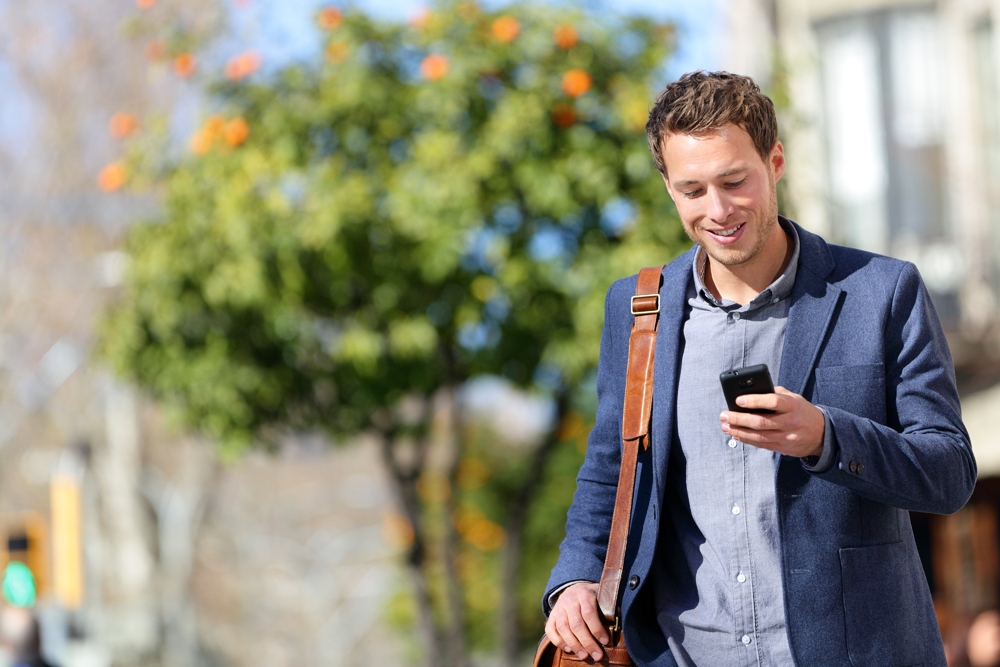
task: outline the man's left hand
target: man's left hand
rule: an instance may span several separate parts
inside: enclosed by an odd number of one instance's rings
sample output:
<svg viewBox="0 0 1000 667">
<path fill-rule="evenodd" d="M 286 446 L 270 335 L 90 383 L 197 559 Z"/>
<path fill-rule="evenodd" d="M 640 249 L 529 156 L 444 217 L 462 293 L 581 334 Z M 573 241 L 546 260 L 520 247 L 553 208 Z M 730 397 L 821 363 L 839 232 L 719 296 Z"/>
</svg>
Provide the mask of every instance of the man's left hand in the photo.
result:
<svg viewBox="0 0 1000 667">
<path fill-rule="evenodd" d="M 745 408 L 775 410 L 774 414 L 759 414 L 725 411 L 720 416 L 722 431 L 744 443 L 795 457 L 817 456 L 822 453 L 825 422 L 823 412 L 801 396 L 778 386 L 773 394 L 745 394 L 736 399 L 738 405 Z"/>
</svg>

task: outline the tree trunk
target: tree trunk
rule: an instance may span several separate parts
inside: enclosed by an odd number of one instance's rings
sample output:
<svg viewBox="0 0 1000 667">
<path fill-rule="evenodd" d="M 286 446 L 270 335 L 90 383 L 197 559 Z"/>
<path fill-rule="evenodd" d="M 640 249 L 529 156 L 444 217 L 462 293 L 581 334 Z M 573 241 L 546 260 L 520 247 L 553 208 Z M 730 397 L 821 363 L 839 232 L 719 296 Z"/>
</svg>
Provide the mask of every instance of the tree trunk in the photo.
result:
<svg viewBox="0 0 1000 667">
<path fill-rule="evenodd" d="M 380 444 L 384 463 L 389 475 L 401 513 L 406 518 L 413 530 L 413 539 L 406 556 L 407 567 L 413 587 L 417 618 L 415 619 L 425 647 L 426 655 L 426 663 L 428 667 L 441 667 L 442 643 L 434 622 L 433 606 L 426 571 L 426 536 L 420 514 L 420 509 L 415 486 L 423 465 L 422 455 L 410 470 L 404 470 L 396 459 L 394 452 L 394 443 L 391 435 L 383 433 Z"/>
<path fill-rule="evenodd" d="M 467 662 L 462 591 L 457 569 L 457 561 L 459 546 L 459 535 L 453 519 L 457 511 L 456 476 L 458 465 L 462 455 L 464 436 L 464 422 L 460 399 L 457 394 L 456 385 L 452 385 L 449 390 L 451 417 L 451 436 L 450 441 L 452 448 L 448 471 L 449 493 L 445 502 L 444 535 L 443 555 L 447 597 L 449 609 L 448 647 L 450 667 L 466 667 Z"/>
<path fill-rule="evenodd" d="M 106 607 L 107 627 L 115 630 L 104 638 L 119 665 L 147 665 L 153 661 L 159 647 L 159 623 L 156 601 L 156 568 L 148 537 L 152 531 L 140 492 L 141 457 L 139 427 L 135 395 L 127 386 L 109 381 L 106 392 L 106 440 L 95 447 L 94 456 L 96 479 L 99 485 L 103 524 L 111 564 L 106 571 L 109 587 Z"/>
<path fill-rule="evenodd" d="M 500 589 L 501 595 L 498 624 L 501 653 L 504 667 L 517 667 L 519 663 L 519 622 L 517 598 L 517 585 L 519 577 L 521 551 L 525 521 L 536 492 L 543 479 L 547 462 L 561 439 L 559 433 L 569 408 L 568 393 L 562 392 L 556 398 L 557 413 L 554 427 L 535 451 L 525 481 L 511 505 L 506 524 L 507 544 L 502 556 Z"/>
</svg>

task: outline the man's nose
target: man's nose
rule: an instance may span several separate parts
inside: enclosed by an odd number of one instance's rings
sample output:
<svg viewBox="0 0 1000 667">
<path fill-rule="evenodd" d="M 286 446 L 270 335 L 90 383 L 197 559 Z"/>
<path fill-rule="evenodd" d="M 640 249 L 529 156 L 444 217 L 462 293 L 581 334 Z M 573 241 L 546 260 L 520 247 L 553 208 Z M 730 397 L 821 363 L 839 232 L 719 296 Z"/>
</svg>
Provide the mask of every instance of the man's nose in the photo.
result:
<svg viewBox="0 0 1000 667">
<path fill-rule="evenodd" d="M 718 223 L 724 223 L 733 212 L 735 208 L 726 193 L 716 188 L 710 188 L 707 193 L 708 199 L 708 207 L 707 214 L 710 219 Z"/>
</svg>

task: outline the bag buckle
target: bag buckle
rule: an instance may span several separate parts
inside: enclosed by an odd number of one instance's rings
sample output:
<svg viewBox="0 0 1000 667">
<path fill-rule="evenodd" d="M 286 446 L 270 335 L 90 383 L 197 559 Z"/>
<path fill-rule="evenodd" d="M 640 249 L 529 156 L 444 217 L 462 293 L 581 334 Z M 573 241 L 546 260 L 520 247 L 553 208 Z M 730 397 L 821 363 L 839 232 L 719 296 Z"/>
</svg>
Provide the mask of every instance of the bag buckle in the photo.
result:
<svg viewBox="0 0 1000 667">
<path fill-rule="evenodd" d="M 633 316 L 641 315 L 656 314 L 660 313 L 660 296 L 657 292 L 652 294 L 636 295 L 631 297 L 631 312 Z M 655 299 L 655 305 L 654 309 L 648 309 L 640 305 L 637 311 L 636 299 Z"/>
</svg>

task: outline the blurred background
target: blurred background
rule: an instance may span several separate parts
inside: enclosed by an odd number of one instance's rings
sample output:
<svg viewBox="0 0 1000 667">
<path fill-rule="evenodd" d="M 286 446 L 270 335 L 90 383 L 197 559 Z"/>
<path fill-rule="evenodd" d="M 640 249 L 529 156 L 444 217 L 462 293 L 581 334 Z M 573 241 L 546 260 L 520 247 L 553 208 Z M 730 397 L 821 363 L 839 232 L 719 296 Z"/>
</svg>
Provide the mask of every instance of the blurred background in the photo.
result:
<svg viewBox="0 0 1000 667">
<path fill-rule="evenodd" d="M 725 69 L 753 76 L 777 104 L 789 168 L 779 188 L 783 213 L 830 240 L 911 260 L 919 267 L 948 333 L 980 479 L 970 505 L 952 517 L 913 515 L 914 528 L 952 665 L 1000 665 L 1000 535 L 1000 444 L 994 423 L 1000 415 L 1000 42 L 993 31 L 1000 4 L 992 0 L 714 0 L 710 2 L 525 3 L 381 0 L 351 5 L 298 0 L 0 0 L 0 567 L 0 662 L 73 667 L 300 665 L 525 665 L 543 628 L 540 596 L 557 551 L 595 408 L 594 375 L 605 291 L 613 280 L 669 260 L 689 246 L 645 146 L 643 126 L 654 94 L 686 70 Z"/>
</svg>

